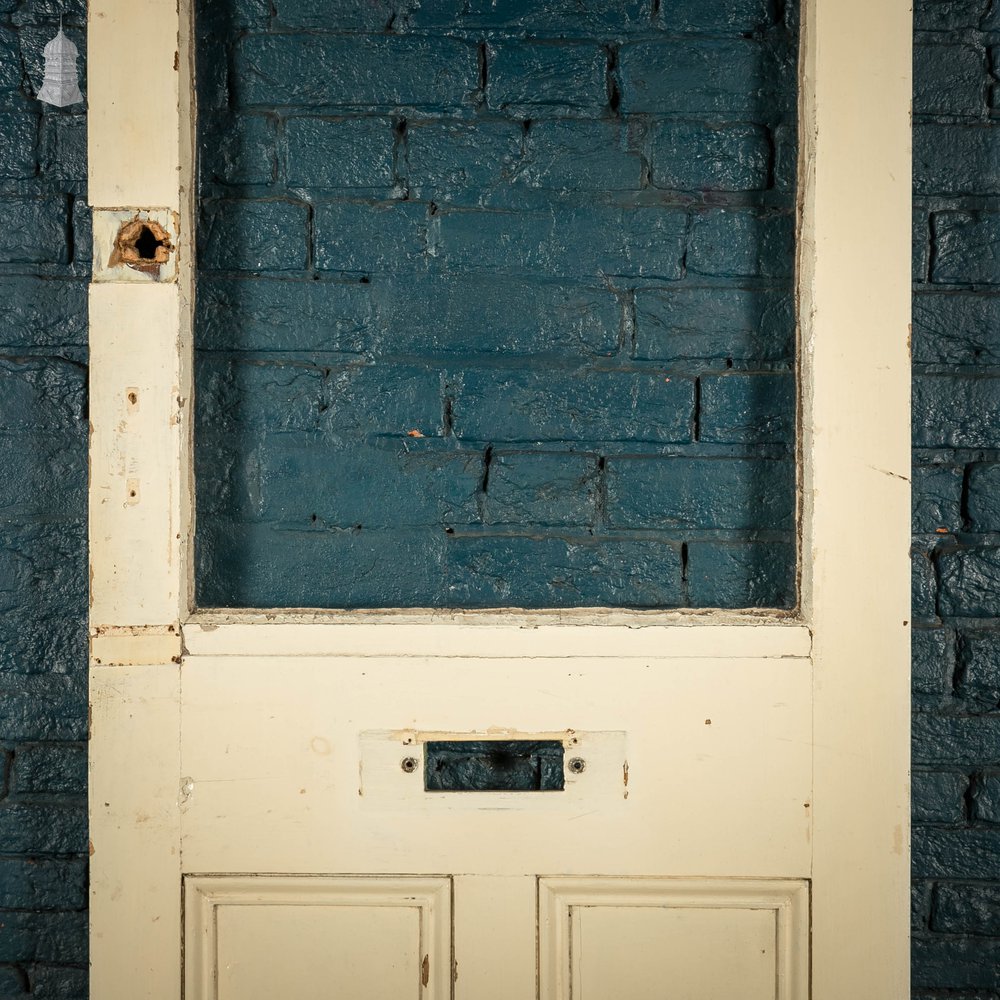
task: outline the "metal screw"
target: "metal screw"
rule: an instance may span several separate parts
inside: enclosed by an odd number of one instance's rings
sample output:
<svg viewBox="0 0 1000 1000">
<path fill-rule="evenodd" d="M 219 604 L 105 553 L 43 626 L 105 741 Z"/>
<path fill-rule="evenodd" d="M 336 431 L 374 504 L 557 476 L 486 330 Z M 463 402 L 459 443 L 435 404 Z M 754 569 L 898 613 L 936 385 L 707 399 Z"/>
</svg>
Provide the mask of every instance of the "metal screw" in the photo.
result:
<svg viewBox="0 0 1000 1000">
<path fill-rule="evenodd" d="M 586 761 L 579 757 L 574 757 L 569 760 L 568 765 L 570 771 L 575 774 L 582 774 L 586 769 Z"/>
<path fill-rule="evenodd" d="M 408 773 L 412 773 L 416 771 L 418 767 L 418 762 L 416 758 L 412 757 L 405 757 L 401 762 L 401 767 L 404 772 Z"/>
</svg>

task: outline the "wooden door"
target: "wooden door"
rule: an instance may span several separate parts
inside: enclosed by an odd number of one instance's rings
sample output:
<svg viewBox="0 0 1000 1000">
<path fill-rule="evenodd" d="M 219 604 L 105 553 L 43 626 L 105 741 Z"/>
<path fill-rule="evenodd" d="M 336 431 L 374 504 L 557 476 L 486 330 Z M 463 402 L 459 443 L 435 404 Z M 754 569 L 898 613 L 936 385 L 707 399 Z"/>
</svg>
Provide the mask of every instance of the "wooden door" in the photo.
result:
<svg viewBox="0 0 1000 1000">
<path fill-rule="evenodd" d="M 901 1000 L 908 995 L 907 891 L 908 621 L 909 7 L 904 1 L 812 0 L 805 9 L 801 84 L 800 353 L 800 606 L 798 612 L 415 612 L 343 613 L 199 611 L 192 602 L 191 309 L 193 300 L 191 35 L 188 4 L 95 0 L 90 9 L 90 198 L 94 208 L 95 272 L 91 292 L 92 996 L 206 1000 L 283 996 L 377 998 L 685 998 L 689 1000 Z M 453 792 L 434 784 L 432 761 L 525 760 L 540 774 L 542 752 L 555 783 L 536 790 Z M 129 236 L 146 228 L 164 259 L 124 261 Z"/>
</svg>

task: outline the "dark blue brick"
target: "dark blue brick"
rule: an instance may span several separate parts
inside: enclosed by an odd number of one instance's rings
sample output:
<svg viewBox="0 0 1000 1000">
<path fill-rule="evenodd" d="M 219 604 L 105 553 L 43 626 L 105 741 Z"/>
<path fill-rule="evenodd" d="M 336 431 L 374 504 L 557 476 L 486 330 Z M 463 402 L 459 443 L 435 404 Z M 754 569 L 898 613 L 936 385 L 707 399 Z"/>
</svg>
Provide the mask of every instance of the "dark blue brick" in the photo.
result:
<svg viewBox="0 0 1000 1000">
<path fill-rule="evenodd" d="M 371 348 L 384 355 L 401 354 L 432 355 L 483 354 L 502 356 L 530 355 L 534 358 L 550 354 L 580 358 L 613 354 L 617 350 L 622 320 L 620 301 L 605 287 L 593 288 L 508 276 L 458 274 L 453 276 L 422 276 L 401 282 L 375 277 L 370 284 L 356 287 L 370 289 L 372 298 Z"/>
<path fill-rule="evenodd" d="M 489 202 L 518 176 L 523 144 L 523 128 L 516 123 L 502 122 L 462 123 L 458 122 L 418 122 L 408 128 L 406 161 L 409 186 L 417 197 L 458 204 L 480 204 Z"/>
<path fill-rule="evenodd" d="M 915 282 L 924 282 L 929 281 L 931 228 L 930 213 L 924 208 L 914 208 L 912 215 L 911 248 L 911 261 L 912 277 Z"/>
<path fill-rule="evenodd" d="M 787 542 L 727 542 L 693 541 L 688 544 L 687 582 L 690 603 L 692 607 L 746 608 L 787 608 L 795 604 L 795 547 L 791 539 Z"/>
<path fill-rule="evenodd" d="M 87 290 L 85 282 L 77 280 L 50 279 L 24 276 L 0 278 L 0 344 L 8 348 L 47 348 L 61 346 L 85 347 L 87 342 Z"/>
<path fill-rule="evenodd" d="M 969 470 L 968 501 L 968 512 L 972 528 L 978 532 L 1000 531 L 1000 464 L 974 464 Z"/>
<path fill-rule="evenodd" d="M 41 174 L 47 179 L 83 182 L 87 180 L 87 123 L 84 115 L 46 114 L 43 119 Z"/>
<path fill-rule="evenodd" d="M 585 526 L 595 524 L 599 489 L 599 471 L 597 458 L 593 455 L 537 452 L 496 452 L 491 455 L 484 499 L 484 522 L 492 525 Z"/>
<path fill-rule="evenodd" d="M 234 94 L 237 105 L 251 106 L 294 105 L 305 107 L 334 106 L 370 110 L 403 107 L 427 108 L 460 106 L 478 86 L 479 72 L 476 45 L 449 38 L 420 38 L 391 35 L 362 37 L 295 33 L 274 35 L 250 35 L 239 40 L 235 54 Z"/>
<path fill-rule="evenodd" d="M 916 126 L 914 130 L 914 191 L 920 195 L 984 195 L 1000 193 L 1000 155 L 994 126 L 988 124 L 962 125 L 933 123 Z"/>
<path fill-rule="evenodd" d="M 17 8 L 10 20 L 18 26 L 40 24 L 47 28 L 62 16 L 67 23 L 84 24 L 87 17 L 87 7 L 86 0 L 38 0 L 22 0 L 18 3 L 5 3 L 4 10 Z"/>
<path fill-rule="evenodd" d="M 38 433 L 42 431 L 71 431 L 81 426 L 85 415 L 86 372 L 80 367 L 66 362 L 40 358 L 31 360 L 17 361 L 0 359 L 0 430 Z"/>
<path fill-rule="evenodd" d="M 0 962 L 14 962 L 24 964 L 33 964 L 42 962 L 86 965 L 88 954 L 87 942 L 88 924 L 86 912 L 44 912 L 0 911 Z"/>
<path fill-rule="evenodd" d="M 959 676 L 958 693 L 968 709 L 975 711 L 996 711 L 1000 706 L 1000 634 L 992 629 L 965 633 L 963 637 L 961 657 L 961 670 Z"/>
<path fill-rule="evenodd" d="M 912 818 L 915 823 L 961 823 L 965 817 L 964 797 L 969 784 L 968 776 L 962 772 L 948 771 L 931 771 L 915 770 L 912 775 L 911 786 L 912 804 Z"/>
<path fill-rule="evenodd" d="M 953 365 L 1000 364 L 1000 294 L 956 292 L 923 292 L 913 297 L 913 359 L 915 363 Z"/>
<path fill-rule="evenodd" d="M 794 353 L 795 317 L 793 297 L 790 290 L 680 287 L 668 290 L 638 290 L 635 301 L 636 358 L 651 360 L 730 359 L 741 360 L 790 361 Z"/>
<path fill-rule="evenodd" d="M 911 553 L 911 601 L 912 615 L 916 621 L 934 623 L 937 619 L 937 576 L 930 551 L 922 551 L 914 547 Z"/>
<path fill-rule="evenodd" d="M 527 138 L 527 153 L 523 167 L 518 172 L 516 181 L 530 188 L 563 192 L 638 191 L 642 184 L 642 158 L 638 151 L 632 148 L 628 128 L 615 121 L 541 121 L 532 125 Z"/>
<path fill-rule="evenodd" d="M 215 182 L 234 185 L 245 184 L 270 184 L 275 181 L 277 170 L 277 145 L 275 123 L 270 117 L 262 115 L 235 115 L 220 113 L 202 112 L 199 116 L 199 169 L 203 182 Z"/>
<path fill-rule="evenodd" d="M 952 532 L 961 530 L 963 523 L 961 511 L 961 503 L 963 487 L 963 468 L 943 465 L 914 466 L 912 472 L 912 523 L 914 532 Z"/>
<path fill-rule="evenodd" d="M 990 5 L 988 0 L 916 0 L 914 7 L 914 26 L 919 31 L 952 31 L 978 28 L 981 19 Z"/>
<path fill-rule="evenodd" d="M 81 425 L 77 431 L 64 432 L 20 430 L 12 432 L 0 431 L 0 448 L 5 474 L 0 481 L 0 516 L 11 518 L 40 517 L 47 518 L 75 516 L 86 507 L 88 473 L 85 428 Z"/>
<path fill-rule="evenodd" d="M 400 18 L 406 27 L 417 28 L 501 29 L 506 33 L 517 35 L 551 34 L 567 37 L 593 37 L 607 33 L 622 34 L 648 27 L 650 20 L 649 4 L 643 0 L 543 0 L 438 0 L 431 2 L 418 0 L 404 0 L 400 5 Z"/>
<path fill-rule="evenodd" d="M 34 115 L 20 111 L 0 113 L 0 133 L 4 140 L 0 147 L 0 177 L 7 179 L 25 179 L 34 177 L 37 167 L 36 147 L 39 127 L 38 118 Z"/>
<path fill-rule="evenodd" d="M 933 930 L 948 934 L 966 934 L 1000 936 L 1000 885 L 981 882 L 942 882 L 935 889 L 931 925 Z"/>
<path fill-rule="evenodd" d="M 30 995 L 27 977 L 23 969 L 6 966 L 0 966 L 0 995 L 6 1000 L 19 1000 Z"/>
<path fill-rule="evenodd" d="M 74 197 L 72 206 L 73 242 L 72 249 L 74 263 L 90 265 L 91 261 L 93 244 L 92 227 L 92 212 L 90 207 L 82 197 Z"/>
<path fill-rule="evenodd" d="M 85 627 L 73 646 L 76 655 L 75 676 L 12 676 L 7 673 L 0 674 L 0 739 L 9 742 L 52 740 L 80 741 L 87 739 L 87 700 L 85 679 L 79 679 L 86 672 L 86 632 Z M 17 622 L 0 622 L 0 632 L 11 634 Z"/>
<path fill-rule="evenodd" d="M 0 200 L 0 213 L 5 223 L 0 229 L 0 263 L 57 263 L 67 261 L 66 201 L 57 197 L 37 198 L 24 198 L 6 197 Z"/>
<path fill-rule="evenodd" d="M 689 440 L 694 392 L 691 380 L 665 377 L 655 373 L 603 372 L 581 373 L 537 370 L 529 372 L 486 370 L 465 371 L 458 386 L 454 406 L 454 432 L 459 438 L 485 442 L 606 441 L 680 442 Z"/>
<path fill-rule="evenodd" d="M 19 746 L 16 755 L 12 788 L 18 793 L 63 794 L 83 795 L 87 792 L 87 751 L 85 747 L 53 744 Z"/>
<path fill-rule="evenodd" d="M 614 527 L 684 529 L 770 529 L 791 530 L 794 518 L 794 491 L 795 471 L 792 462 L 715 459 L 660 458 L 622 459 L 611 457 L 607 464 L 607 513 L 609 524 Z"/>
<path fill-rule="evenodd" d="M 369 118 L 339 119 L 294 117 L 287 120 L 285 127 L 287 142 L 287 180 L 289 185 L 325 189 L 350 189 L 368 192 L 391 192 L 394 183 L 393 164 L 394 134 L 391 119 Z"/>
<path fill-rule="evenodd" d="M 378 31 L 385 28 L 393 21 L 396 5 L 384 0 L 295 0 L 273 0 L 277 21 L 280 26 L 295 29 L 364 30 Z M 262 0 L 257 1 L 267 6 Z"/>
<path fill-rule="evenodd" d="M 913 446 L 965 448 L 995 448 L 1000 446 L 1000 379 L 989 377 L 915 377 L 913 384 Z"/>
<path fill-rule="evenodd" d="M 252 277 L 231 279 L 202 277 L 198 285 L 196 329 L 199 349 L 204 351 L 325 352 L 359 353 L 363 348 L 370 333 L 372 308 L 369 286 L 355 282 L 345 283 L 298 281 Z"/>
<path fill-rule="evenodd" d="M 316 266 L 322 270 L 361 274 L 407 270 L 426 266 L 428 247 L 428 226 L 427 207 L 416 203 L 397 202 L 374 205 L 347 202 L 317 205 L 315 212 Z"/>
<path fill-rule="evenodd" d="M 934 215 L 935 254 L 931 277 L 934 282 L 957 284 L 1000 284 L 1000 260 L 997 249 L 1000 244 L 1000 213 L 988 212 L 941 212 Z"/>
<path fill-rule="evenodd" d="M 7 803 L 0 807 L 0 841 L 8 853 L 23 853 L 68 854 L 84 852 L 87 847 L 87 812 L 85 806 L 59 806 Z"/>
<path fill-rule="evenodd" d="M 1000 941 L 992 941 L 940 938 L 924 938 L 918 936 L 912 941 L 912 984 L 916 987 L 929 987 L 946 980 L 953 988 L 1000 989 Z"/>
<path fill-rule="evenodd" d="M 927 826 L 914 828 L 912 836 L 913 871 L 915 877 L 936 878 L 981 878 L 983 874 L 993 872 L 1000 847 L 1000 829 L 988 828 L 947 829 Z"/>
<path fill-rule="evenodd" d="M 978 117 L 986 113 L 985 80 L 986 56 L 982 48 L 961 44 L 916 44 L 914 48 L 914 114 L 941 114 L 971 117 Z"/>
<path fill-rule="evenodd" d="M 695 215 L 687 261 L 689 271 L 704 275 L 723 277 L 767 277 L 790 278 L 794 269 L 794 218 L 785 214 L 772 215 L 745 209 L 720 209 Z"/>
<path fill-rule="evenodd" d="M 660 188 L 689 191 L 758 191 L 768 187 L 771 163 L 771 145 L 767 130 L 759 126 L 744 124 L 715 126 L 685 122 L 664 122 L 652 127 L 649 143 L 653 184 Z"/>
<path fill-rule="evenodd" d="M 912 684 L 915 693 L 939 697 L 951 692 L 955 665 L 955 648 L 954 633 L 944 629 L 923 629 L 912 631 Z"/>
<path fill-rule="evenodd" d="M 772 130 L 773 152 L 773 184 L 775 191 L 785 196 L 793 195 L 797 188 L 799 148 L 798 141 L 798 131 L 796 125 L 779 125 Z"/>
<path fill-rule="evenodd" d="M 790 444 L 794 434 L 794 410 L 795 384 L 792 374 L 731 374 L 703 377 L 701 381 L 700 414 L 700 440 L 707 442 L 749 442 Z"/>
<path fill-rule="evenodd" d="M 681 562 L 678 547 L 654 541 L 611 540 L 516 537 L 486 538 L 453 537 L 448 544 L 449 569 L 453 581 L 449 588 L 449 603 L 461 607 L 581 607 L 607 605 L 609 601 L 620 607 L 674 607 L 682 603 Z"/>
<path fill-rule="evenodd" d="M 19 41 L 19 33 L 6 26 L 0 26 L 0 89 L 9 91 L 18 89 L 22 81 L 22 72 L 21 53 Z M 12 101 L 12 96 L 8 95 L 6 101 Z M 40 49 L 38 53 L 39 59 L 41 54 Z"/>
<path fill-rule="evenodd" d="M 682 211 L 649 207 L 626 209 L 595 207 L 590 209 L 558 207 L 542 212 L 442 212 L 433 218 L 438 227 L 435 265 L 444 270 L 470 270 L 494 273 L 500 269 L 535 275 L 594 277 L 609 275 L 674 279 L 680 278 L 687 218 Z"/>
<path fill-rule="evenodd" d="M 304 269 L 307 263 L 307 228 L 309 211 L 306 205 L 284 201 L 223 201 L 203 204 L 200 266 L 207 270 L 247 271 L 289 271 Z"/>
<path fill-rule="evenodd" d="M 36 911 L 73 910 L 83 909 L 86 905 L 87 897 L 86 862 L 80 859 L 51 860 L 20 858 L 0 858 L 0 907 Z"/>
<path fill-rule="evenodd" d="M 774 23 L 774 5 L 771 0 L 720 0 L 709 4 L 702 0 L 661 0 L 657 22 L 659 26 L 668 31 L 703 31 L 725 33 L 735 35 L 749 34 L 763 29 Z"/>
<path fill-rule="evenodd" d="M 995 824 L 1000 824 L 1000 772 L 988 771 L 978 776 L 973 786 L 973 819 L 980 821 Z"/>
<path fill-rule="evenodd" d="M 622 46 L 619 58 L 619 74 L 621 81 L 621 111 L 626 114 L 639 113 L 698 116 L 737 116 L 754 120 L 761 118 L 779 119 L 789 115 L 794 106 L 791 99 L 793 75 L 783 74 L 773 54 L 762 42 L 746 39 L 664 40 L 628 43 Z"/>
<path fill-rule="evenodd" d="M 608 54 L 600 45 L 581 43 L 548 43 L 527 41 L 490 44 L 487 51 L 488 71 L 487 101 L 491 108 L 510 114 L 532 118 L 549 114 L 590 116 L 599 114 L 608 104 L 607 75 Z"/>
<path fill-rule="evenodd" d="M 32 969 L 32 997 L 41 1000 L 78 1000 L 85 995 L 88 988 L 88 970 L 61 966 L 41 965 Z"/>
<path fill-rule="evenodd" d="M 969 767 L 1000 763 L 1000 716 L 986 715 L 976 716 L 937 715 L 926 713 L 918 713 L 913 715 L 913 741 L 912 754 L 914 762 L 929 765 L 956 765 Z"/>
</svg>

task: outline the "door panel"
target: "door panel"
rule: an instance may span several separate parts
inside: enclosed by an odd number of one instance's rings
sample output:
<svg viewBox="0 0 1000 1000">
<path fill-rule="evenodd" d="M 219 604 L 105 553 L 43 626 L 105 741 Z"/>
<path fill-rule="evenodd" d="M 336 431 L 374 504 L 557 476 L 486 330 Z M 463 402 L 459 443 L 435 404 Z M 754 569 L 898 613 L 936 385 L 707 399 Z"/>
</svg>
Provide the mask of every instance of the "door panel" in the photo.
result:
<svg viewBox="0 0 1000 1000">
<path fill-rule="evenodd" d="M 443 1000 L 451 994 L 451 887 L 449 879 L 211 876 L 186 878 L 186 996 L 191 1000 L 271 1000 L 275 997 L 349 997 L 353 1000 Z"/>
</svg>

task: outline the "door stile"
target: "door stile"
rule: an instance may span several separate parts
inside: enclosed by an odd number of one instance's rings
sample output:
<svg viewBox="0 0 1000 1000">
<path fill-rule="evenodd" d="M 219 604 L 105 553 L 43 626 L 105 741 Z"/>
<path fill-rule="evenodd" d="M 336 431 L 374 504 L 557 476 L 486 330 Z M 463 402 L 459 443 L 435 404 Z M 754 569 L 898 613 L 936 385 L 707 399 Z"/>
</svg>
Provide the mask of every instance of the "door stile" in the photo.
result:
<svg viewBox="0 0 1000 1000">
<path fill-rule="evenodd" d="M 91 996 L 97 1000 L 137 997 L 176 1000 L 181 993 L 180 724 L 181 623 L 190 606 L 191 473 L 192 133 L 193 97 L 188 3 L 165 0 L 125 3 L 120 0 L 94 0 L 89 6 L 89 198 L 93 211 L 95 249 L 90 294 L 90 639 Z M 145 227 L 163 248 L 150 260 L 129 241 Z"/>
<path fill-rule="evenodd" d="M 807 5 L 803 44 L 800 182 L 802 212 L 799 239 L 802 490 L 802 610 L 813 629 L 814 766 L 812 924 L 812 1000 L 904 1000 L 909 994 L 908 880 L 910 438 L 909 397 L 911 102 L 912 14 L 910 0 L 815 0 Z"/>
</svg>

